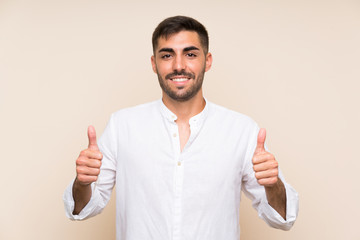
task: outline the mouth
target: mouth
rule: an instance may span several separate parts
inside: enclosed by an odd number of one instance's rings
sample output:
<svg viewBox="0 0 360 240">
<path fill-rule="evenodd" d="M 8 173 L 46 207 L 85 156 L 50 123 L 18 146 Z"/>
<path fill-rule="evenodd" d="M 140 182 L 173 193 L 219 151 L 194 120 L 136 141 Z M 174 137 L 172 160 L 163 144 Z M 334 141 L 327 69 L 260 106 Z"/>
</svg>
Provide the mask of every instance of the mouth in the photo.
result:
<svg viewBox="0 0 360 240">
<path fill-rule="evenodd" d="M 170 78 L 171 81 L 179 83 L 185 82 L 190 80 L 192 78 L 184 77 L 173 77 L 175 78 Z"/>
<path fill-rule="evenodd" d="M 175 84 L 180 85 L 185 84 L 191 80 L 191 79 L 195 79 L 195 75 L 189 72 L 187 72 L 184 70 L 183 70 L 180 72 L 175 71 L 165 76 L 165 79 L 172 81 Z"/>
</svg>

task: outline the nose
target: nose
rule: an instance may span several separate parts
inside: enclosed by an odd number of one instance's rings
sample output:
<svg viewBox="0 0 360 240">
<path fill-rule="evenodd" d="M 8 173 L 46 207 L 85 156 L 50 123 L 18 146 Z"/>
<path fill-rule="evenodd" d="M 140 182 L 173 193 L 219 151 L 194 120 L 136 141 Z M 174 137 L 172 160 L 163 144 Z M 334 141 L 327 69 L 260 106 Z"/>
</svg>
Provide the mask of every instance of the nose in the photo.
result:
<svg viewBox="0 0 360 240">
<path fill-rule="evenodd" d="M 173 64 L 173 68 L 174 72 L 175 70 L 179 72 L 180 72 L 185 69 L 185 63 L 184 59 L 181 55 L 177 55 L 174 59 Z"/>
</svg>

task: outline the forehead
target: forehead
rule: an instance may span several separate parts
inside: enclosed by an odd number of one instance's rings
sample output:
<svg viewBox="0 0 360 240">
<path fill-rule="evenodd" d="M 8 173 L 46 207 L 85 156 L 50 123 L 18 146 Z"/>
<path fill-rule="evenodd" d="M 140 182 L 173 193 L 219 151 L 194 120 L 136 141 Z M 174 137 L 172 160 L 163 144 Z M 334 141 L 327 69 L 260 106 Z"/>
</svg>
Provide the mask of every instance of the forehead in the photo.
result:
<svg viewBox="0 0 360 240">
<path fill-rule="evenodd" d="M 180 31 L 180 32 L 172 34 L 166 38 L 161 36 L 158 40 L 157 50 L 159 50 L 163 48 L 171 48 L 175 50 L 176 49 L 183 49 L 190 46 L 194 46 L 200 49 L 202 49 L 199 36 L 197 32 L 191 31 Z"/>
</svg>

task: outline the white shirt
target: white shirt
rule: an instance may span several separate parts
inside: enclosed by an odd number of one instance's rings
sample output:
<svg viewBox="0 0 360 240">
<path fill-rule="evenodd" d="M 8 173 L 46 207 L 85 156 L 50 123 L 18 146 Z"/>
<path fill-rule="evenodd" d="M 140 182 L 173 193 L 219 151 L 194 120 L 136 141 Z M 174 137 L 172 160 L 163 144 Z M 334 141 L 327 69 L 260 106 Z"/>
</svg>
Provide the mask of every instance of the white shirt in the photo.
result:
<svg viewBox="0 0 360 240">
<path fill-rule="evenodd" d="M 286 230 L 291 228 L 296 218 L 298 209 L 298 197 L 296 192 L 284 179 L 280 171 L 279 176 L 286 186 L 287 208 L 286 222 L 267 202 L 264 187 L 257 184 L 252 165 L 252 158 L 257 142 L 259 128 L 255 122 L 246 116 L 224 108 L 207 101 L 204 111 L 189 120 L 191 135 L 181 153 L 176 116 L 159 100 L 153 102 L 121 110 L 113 114 L 98 143 L 103 156 L 101 171 L 97 182 L 92 184 L 93 193 L 90 201 L 78 215 L 72 215 L 74 204 L 72 193 L 72 184 L 65 190 L 64 199 L 66 214 L 70 219 L 81 220 L 95 215 L 101 212 L 108 202 L 112 189 L 116 183 L 116 240 L 238 240 L 240 236 L 239 217 L 239 208 L 241 189 L 250 198 L 260 217 L 273 227 Z"/>
</svg>

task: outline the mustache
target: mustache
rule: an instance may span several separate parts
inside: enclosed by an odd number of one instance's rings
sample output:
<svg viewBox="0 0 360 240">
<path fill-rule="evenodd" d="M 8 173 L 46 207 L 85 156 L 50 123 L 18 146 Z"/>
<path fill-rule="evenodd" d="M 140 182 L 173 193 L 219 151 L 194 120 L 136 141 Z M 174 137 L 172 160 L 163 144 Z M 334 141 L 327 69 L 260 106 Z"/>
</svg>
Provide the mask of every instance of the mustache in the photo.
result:
<svg viewBox="0 0 360 240">
<path fill-rule="evenodd" d="M 165 76 L 165 79 L 169 79 L 177 76 L 184 76 L 190 78 L 195 79 L 195 75 L 191 73 L 185 72 L 185 70 L 183 70 L 180 72 L 179 72 L 175 70 L 174 72 L 169 74 Z"/>
</svg>

